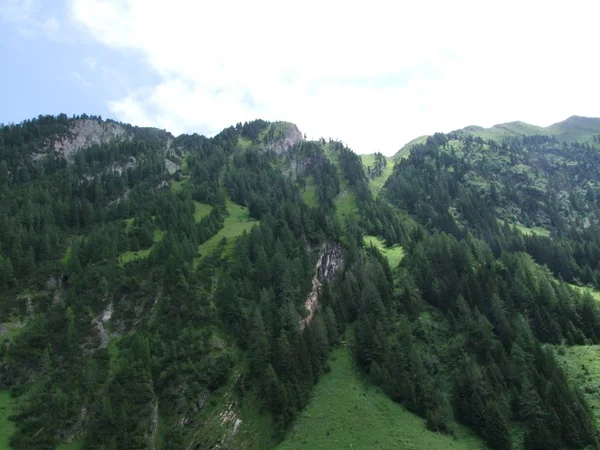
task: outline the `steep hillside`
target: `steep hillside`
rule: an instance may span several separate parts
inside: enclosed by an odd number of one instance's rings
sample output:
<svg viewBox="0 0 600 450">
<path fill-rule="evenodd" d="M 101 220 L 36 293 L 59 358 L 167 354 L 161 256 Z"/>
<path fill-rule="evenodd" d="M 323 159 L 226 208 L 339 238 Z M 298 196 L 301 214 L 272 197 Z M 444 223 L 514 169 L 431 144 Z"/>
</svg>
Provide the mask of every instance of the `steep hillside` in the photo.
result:
<svg viewBox="0 0 600 450">
<path fill-rule="evenodd" d="M 333 351 L 330 360 L 331 369 L 316 386 L 313 398 L 305 411 L 301 414 L 295 427 L 282 444 L 276 447 L 277 450 L 312 449 L 339 449 L 356 448 L 389 450 L 432 449 L 481 450 L 485 448 L 485 443 L 466 428 L 459 428 L 454 437 L 430 431 L 425 428 L 425 421 L 394 402 L 377 388 L 359 376 L 347 348 L 343 347 Z"/>
<path fill-rule="evenodd" d="M 263 448 L 281 432 L 307 400 L 307 394 L 323 366 L 322 356 L 299 351 L 316 332 L 313 325 L 298 333 L 314 271 L 314 261 L 324 240 L 337 238 L 333 226 L 317 211 L 305 206 L 283 163 L 303 137 L 293 124 L 257 121 L 232 127 L 211 139 L 196 135 L 172 136 L 159 130 L 137 128 L 92 117 L 45 117 L 0 129 L 2 164 L 0 221 L 4 227 L 0 237 L 1 292 L 0 319 L 2 336 L 0 386 L 12 390 L 15 433 L 11 438 L 12 448 L 54 448 L 62 443 L 77 443 L 86 448 L 170 448 L 223 445 Z M 252 363 L 259 349 L 252 350 L 258 326 L 269 342 L 282 341 L 269 366 Z M 289 394 L 285 417 L 271 400 L 279 390 L 301 385 L 304 389 Z M 310 373 L 288 372 L 284 364 L 312 365 Z M 320 314 L 314 324 L 323 324 Z"/>
<path fill-rule="evenodd" d="M 377 196 L 377 195 L 393 171 L 393 167 L 394 163 L 392 158 L 383 155 L 379 153 L 367 154 L 360 155 L 362 163 L 365 167 L 366 173 L 369 180 L 369 187 L 373 196 Z"/>
<path fill-rule="evenodd" d="M 600 163 L 598 149 L 588 142 L 561 142 L 560 136 L 588 136 L 595 128 L 594 120 L 568 119 L 549 137 L 516 122 L 502 127 L 508 133 L 536 133 L 488 141 L 467 132 L 437 134 L 412 144 L 411 151 L 395 163 L 380 154 L 358 156 L 340 141 L 306 141 L 295 124 L 257 120 L 230 127 L 215 136 L 181 135 L 84 116 L 46 116 L 0 129 L 0 442 L 15 450 L 46 449 L 247 449 L 312 447 L 329 448 L 478 448 L 486 445 L 493 450 L 597 447 L 598 428 L 591 409 L 593 392 L 581 393 L 571 371 L 584 349 L 600 344 L 600 308 L 590 293 L 600 286 Z M 558 361 L 552 349 L 562 349 L 567 366 Z"/>
</svg>

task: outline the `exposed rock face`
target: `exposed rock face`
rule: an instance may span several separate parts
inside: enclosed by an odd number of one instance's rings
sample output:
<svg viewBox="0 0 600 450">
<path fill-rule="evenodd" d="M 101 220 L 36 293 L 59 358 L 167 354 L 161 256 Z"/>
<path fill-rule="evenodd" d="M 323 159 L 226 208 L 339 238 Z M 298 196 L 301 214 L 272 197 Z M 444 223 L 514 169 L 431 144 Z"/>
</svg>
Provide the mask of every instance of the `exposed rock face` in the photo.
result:
<svg viewBox="0 0 600 450">
<path fill-rule="evenodd" d="M 108 322 L 112 317 L 114 309 L 113 303 L 111 302 L 110 302 L 106 309 L 102 312 L 101 317 L 101 321 L 104 322 Z"/>
<path fill-rule="evenodd" d="M 155 395 L 154 398 L 152 407 L 152 411 L 150 419 L 150 429 L 147 435 L 148 441 L 148 448 L 152 450 L 156 450 L 156 440 L 159 422 L 158 411 L 158 400 Z"/>
<path fill-rule="evenodd" d="M 92 322 L 100 339 L 100 348 L 107 348 L 109 341 L 109 337 L 107 332 L 106 331 L 102 322 L 95 318 L 92 321 Z"/>
<path fill-rule="evenodd" d="M 315 269 L 315 274 L 312 281 L 312 290 L 305 302 L 305 306 L 308 312 L 307 316 L 300 321 L 300 326 L 303 330 L 311 321 L 319 305 L 319 298 L 321 294 L 322 284 L 324 280 L 331 282 L 339 270 L 343 267 L 344 261 L 344 251 L 340 244 L 331 242 L 325 242 L 321 248 Z"/>
<path fill-rule="evenodd" d="M 282 123 L 278 128 L 278 133 L 271 141 L 264 144 L 265 149 L 274 151 L 278 155 L 285 153 L 303 140 L 303 135 L 296 125 L 289 123 Z"/>
<path fill-rule="evenodd" d="M 171 174 L 175 173 L 176 171 L 180 169 L 181 165 L 167 158 L 165 158 L 165 164 L 167 171 Z"/>
<path fill-rule="evenodd" d="M 55 151 L 63 155 L 68 161 L 72 161 L 76 152 L 94 145 L 101 145 L 108 142 L 114 138 L 126 138 L 126 131 L 121 125 L 110 122 L 100 122 L 96 120 L 88 119 L 76 120 L 70 130 L 71 135 L 55 142 L 53 147 Z"/>
</svg>

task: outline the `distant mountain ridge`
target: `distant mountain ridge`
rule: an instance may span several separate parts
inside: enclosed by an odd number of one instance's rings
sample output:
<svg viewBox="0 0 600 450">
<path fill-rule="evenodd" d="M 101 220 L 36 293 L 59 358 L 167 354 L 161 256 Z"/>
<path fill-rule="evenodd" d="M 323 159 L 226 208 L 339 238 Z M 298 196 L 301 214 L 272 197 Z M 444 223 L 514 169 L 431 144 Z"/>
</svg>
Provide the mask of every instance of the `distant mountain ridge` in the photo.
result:
<svg viewBox="0 0 600 450">
<path fill-rule="evenodd" d="M 600 136 L 600 118 L 573 115 L 566 119 L 546 127 L 534 125 L 521 121 L 516 121 L 498 124 L 488 128 L 475 125 L 470 125 L 461 129 L 452 131 L 451 134 L 467 134 L 485 139 L 490 139 L 498 141 L 507 137 L 511 137 L 525 135 L 546 135 L 555 136 L 559 141 L 588 143 L 593 141 L 596 136 Z M 424 142 L 427 136 L 421 136 L 411 141 L 405 145 L 394 155 L 394 159 L 407 155 L 410 149 L 415 144 Z"/>
<path fill-rule="evenodd" d="M 488 128 L 477 126 L 468 126 L 462 129 L 456 130 L 453 133 L 459 133 L 463 132 L 484 138 L 488 138 L 495 139 L 509 136 L 528 135 L 551 135 L 568 142 L 583 142 L 592 140 L 594 136 L 600 134 L 600 118 L 596 118 L 579 116 L 574 115 L 564 120 L 551 125 L 547 127 L 542 127 L 519 121 L 497 124 Z"/>
</svg>

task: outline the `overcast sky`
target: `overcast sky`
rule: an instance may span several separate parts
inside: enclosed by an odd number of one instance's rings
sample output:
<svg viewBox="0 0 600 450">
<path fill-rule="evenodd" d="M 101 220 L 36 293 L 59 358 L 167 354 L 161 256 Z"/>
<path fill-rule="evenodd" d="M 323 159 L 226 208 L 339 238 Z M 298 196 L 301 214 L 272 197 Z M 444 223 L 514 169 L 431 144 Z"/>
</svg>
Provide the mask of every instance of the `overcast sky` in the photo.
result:
<svg viewBox="0 0 600 450">
<path fill-rule="evenodd" d="M 391 155 L 412 138 L 437 131 L 446 132 L 472 124 L 487 126 L 507 121 L 520 120 L 545 126 L 573 115 L 600 116 L 600 25 L 600 1 L 446 1 L 302 1 L 66 0 L 0 0 L 0 123 L 16 122 L 44 113 L 93 113 L 138 125 L 158 126 L 174 133 L 193 132 L 211 135 L 234 123 L 260 118 L 295 122 L 309 138 L 330 137 L 342 140 L 359 153 L 381 151 Z"/>
</svg>

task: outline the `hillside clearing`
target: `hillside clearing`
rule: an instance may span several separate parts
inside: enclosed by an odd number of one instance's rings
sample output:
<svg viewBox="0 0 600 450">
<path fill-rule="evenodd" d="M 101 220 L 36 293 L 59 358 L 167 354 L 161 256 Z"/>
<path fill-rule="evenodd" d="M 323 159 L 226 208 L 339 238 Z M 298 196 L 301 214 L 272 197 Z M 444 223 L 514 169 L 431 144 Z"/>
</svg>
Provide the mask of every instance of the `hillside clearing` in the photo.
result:
<svg viewBox="0 0 600 450">
<path fill-rule="evenodd" d="M 557 351 L 556 356 L 559 363 L 563 368 L 571 384 L 581 389 L 586 400 L 591 409 L 597 425 L 600 426 L 600 346 L 596 345 L 587 345 L 583 346 L 576 346 L 566 347 L 556 346 Z"/>
<path fill-rule="evenodd" d="M 228 200 L 226 204 L 229 215 L 225 218 L 223 228 L 208 240 L 199 246 L 199 252 L 200 258 L 213 252 L 224 237 L 228 240 L 228 244 L 232 244 L 232 240 L 243 233 L 244 231 L 248 232 L 255 225 L 259 224 L 259 221 L 250 218 L 248 212 L 247 208 L 236 204 Z"/>
<path fill-rule="evenodd" d="M 380 176 L 369 180 L 369 188 L 374 198 L 379 192 L 387 180 L 391 175 L 393 171 L 394 163 L 393 159 L 390 157 L 386 157 L 387 164 Z M 372 166 L 375 162 L 375 154 L 366 154 L 364 155 L 360 155 L 362 163 L 366 167 Z"/>
<path fill-rule="evenodd" d="M 457 427 L 456 438 L 426 430 L 425 420 L 411 413 L 390 399 L 377 388 L 363 381 L 354 366 L 347 348 L 342 347 L 333 351 L 330 358 L 331 372 L 322 376 L 315 388 L 313 396 L 307 408 L 301 413 L 293 430 L 276 450 L 339 449 L 452 449 L 461 450 L 486 448 L 481 440 L 463 427 Z"/>
<path fill-rule="evenodd" d="M 511 224 L 511 226 L 519 230 L 521 233 L 530 235 L 535 234 L 541 236 L 550 236 L 551 232 L 543 227 L 527 227 L 523 224 L 516 222 L 518 223 Z M 498 222 L 502 225 L 506 222 L 498 218 Z"/>
<path fill-rule="evenodd" d="M 579 286 L 574 284 L 570 284 L 570 286 L 578 290 L 582 293 L 588 292 L 594 299 L 600 301 L 600 291 L 596 290 L 596 289 L 585 286 Z"/>
<path fill-rule="evenodd" d="M 390 265 L 392 269 L 398 266 L 402 259 L 404 255 L 404 251 L 402 247 L 398 245 L 391 247 L 386 247 L 383 240 L 375 236 L 364 236 L 365 244 L 369 245 L 373 245 L 378 248 L 381 253 L 387 258 Z"/>
<path fill-rule="evenodd" d="M 300 190 L 300 194 L 303 200 L 307 206 L 312 207 L 318 207 L 319 205 L 316 193 L 316 187 L 312 177 L 307 177 L 306 184 L 305 188 Z"/>
<path fill-rule="evenodd" d="M 195 208 L 194 217 L 195 223 L 199 223 L 202 218 L 209 215 L 211 212 L 213 208 L 211 205 L 204 204 L 196 201 L 194 201 Z"/>
<path fill-rule="evenodd" d="M 346 179 L 344 177 L 339 164 L 338 156 L 335 152 L 331 150 L 329 143 L 326 143 L 323 148 L 325 154 L 337 170 L 340 183 L 340 192 L 334 200 L 336 211 L 336 215 L 342 223 L 346 217 L 357 214 L 357 203 L 355 194 L 351 191 Z"/>
</svg>

